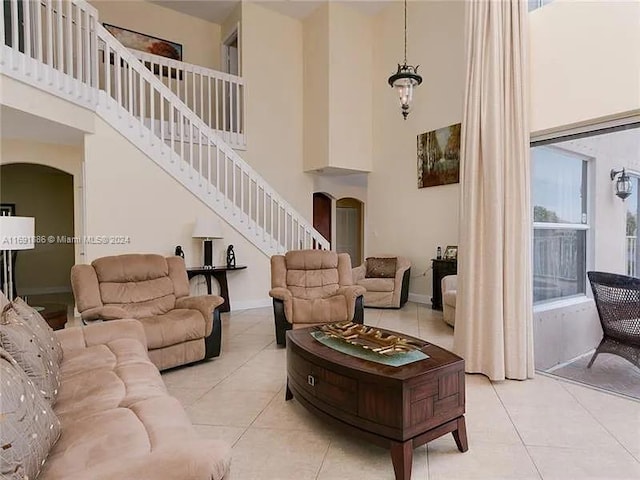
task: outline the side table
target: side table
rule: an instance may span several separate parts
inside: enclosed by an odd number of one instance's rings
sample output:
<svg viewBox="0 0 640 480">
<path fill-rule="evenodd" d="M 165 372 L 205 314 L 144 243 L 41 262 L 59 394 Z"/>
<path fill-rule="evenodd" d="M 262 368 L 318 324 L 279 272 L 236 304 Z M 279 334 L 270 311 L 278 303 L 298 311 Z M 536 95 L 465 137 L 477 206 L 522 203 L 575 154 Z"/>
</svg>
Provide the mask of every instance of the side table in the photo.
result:
<svg viewBox="0 0 640 480">
<path fill-rule="evenodd" d="M 197 267 L 187 268 L 187 274 L 189 279 L 199 275 L 204 275 L 206 281 L 208 294 L 212 294 L 212 285 L 211 278 L 214 277 L 220 286 L 220 295 L 224 300 L 223 304 L 218 308 L 220 312 L 230 312 L 230 306 L 227 277 L 227 272 L 246 269 L 248 267 L 244 265 L 239 265 L 235 267 L 218 266 L 210 267 Z"/>
<path fill-rule="evenodd" d="M 63 329 L 67 321 L 67 305 L 51 303 L 44 303 L 34 307 L 47 322 L 52 329 L 55 330 Z"/>
<path fill-rule="evenodd" d="M 457 274 L 457 260 L 432 259 L 433 278 L 432 296 L 431 301 L 433 310 L 442 310 L 442 299 L 441 282 L 442 278 L 448 275 L 453 275 Z"/>
</svg>

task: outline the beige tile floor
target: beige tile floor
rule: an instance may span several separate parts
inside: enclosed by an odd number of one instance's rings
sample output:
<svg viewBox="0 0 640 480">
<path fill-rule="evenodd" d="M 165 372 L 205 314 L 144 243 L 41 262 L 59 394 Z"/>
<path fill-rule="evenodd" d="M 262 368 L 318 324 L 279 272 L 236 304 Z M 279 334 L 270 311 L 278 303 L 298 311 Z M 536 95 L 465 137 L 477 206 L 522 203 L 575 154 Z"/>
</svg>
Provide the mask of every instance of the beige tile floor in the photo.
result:
<svg viewBox="0 0 640 480">
<path fill-rule="evenodd" d="M 284 402 L 285 350 L 275 346 L 271 308 L 262 308 L 223 315 L 223 353 L 218 359 L 164 373 L 163 377 L 170 392 L 182 401 L 197 429 L 206 437 L 223 439 L 234 446 L 230 480 L 307 480 L 361 480 L 394 479 L 389 453 L 326 425 L 294 401 Z M 481 375 L 467 375 L 467 424 L 470 450 L 463 454 L 457 451 L 452 435 L 448 435 L 414 451 L 413 479 L 640 479 L 640 403 L 545 376 L 522 382 L 512 381 L 493 383 Z M 452 329 L 442 322 L 441 314 L 421 305 L 409 303 L 401 311 L 365 309 L 365 323 L 393 329 L 423 338 L 450 350 L 453 340 Z"/>
</svg>

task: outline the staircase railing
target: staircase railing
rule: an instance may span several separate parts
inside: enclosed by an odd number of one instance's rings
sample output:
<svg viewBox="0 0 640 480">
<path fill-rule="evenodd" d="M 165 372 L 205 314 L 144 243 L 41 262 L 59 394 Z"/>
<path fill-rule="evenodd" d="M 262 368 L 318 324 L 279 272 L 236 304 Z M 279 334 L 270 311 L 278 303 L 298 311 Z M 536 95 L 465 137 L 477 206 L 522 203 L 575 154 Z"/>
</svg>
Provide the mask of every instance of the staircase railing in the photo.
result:
<svg viewBox="0 0 640 480">
<path fill-rule="evenodd" d="M 244 119 L 245 119 L 244 102 L 245 83 L 242 77 L 140 51 L 131 50 L 132 54 L 137 58 L 151 71 L 185 104 L 201 119 L 221 136 L 225 142 L 236 148 L 242 149 L 246 147 Z"/>
<path fill-rule="evenodd" d="M 60 96 L 94 109 L 139 148 L 265 253 L 270 254 L 301 248 L 329 248 L 328 242 L 300 215 L 212 129 L 129 51 L 98 23 L 97 11 L 82 0 L 43 0 L 35 4 L 27 0 L 10 0 L 0 9 L 3 44 L 0 57 L 0 71 Z"/>
<path fill-rule="evenodd" d="M 0 65 L 5 72 L 20 76 L 23 81 L 44 87 L 50 91 L 75 102 L 87 106 L 95 105 L 98 81 L 96 55 L 97 41 L 95 28 L 98 23 L 97 10 L 86 2 L 74 0 L 47 0 L 40 1 L 18 0 L 5 0 L 0 11 L 0 38 L 2 42 L 2 51 L 0 57 Z"/>
</svg>

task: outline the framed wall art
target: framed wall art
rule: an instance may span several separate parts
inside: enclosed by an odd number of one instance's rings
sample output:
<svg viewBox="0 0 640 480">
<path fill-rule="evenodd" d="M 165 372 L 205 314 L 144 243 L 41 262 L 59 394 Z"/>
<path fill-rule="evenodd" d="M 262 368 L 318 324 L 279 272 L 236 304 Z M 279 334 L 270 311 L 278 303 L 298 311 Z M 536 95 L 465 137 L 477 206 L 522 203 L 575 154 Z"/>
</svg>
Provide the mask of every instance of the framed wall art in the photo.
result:
<svg viewBox="0 0 640 480">
<path fill-rule="evenodd" d="M 180 61 L 182 61 L 183 55 L 183 48 L 181 44 L 130 30 L 105 23 L 103 26 L 110 33 L 121 43 L 126 47 L 152 54 Z"/>
<path fill-rule="evenodd" d="M 418 188 L 429 187 L 448 184 L 459 183 L 460 150 L 461 140 L 461 123 L 417 135 L 417 160 Z"/>
</svg>

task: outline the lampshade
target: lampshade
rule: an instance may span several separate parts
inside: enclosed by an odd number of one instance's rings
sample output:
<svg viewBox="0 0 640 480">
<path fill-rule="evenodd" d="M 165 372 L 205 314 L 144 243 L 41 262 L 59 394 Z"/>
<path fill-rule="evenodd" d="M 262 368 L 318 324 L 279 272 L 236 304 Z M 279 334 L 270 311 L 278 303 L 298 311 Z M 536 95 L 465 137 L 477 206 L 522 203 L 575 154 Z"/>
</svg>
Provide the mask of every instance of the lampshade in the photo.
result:
<svg viewBox="0 0 640 480">
<path fill-rule="evenodd" d="M 222 229 L 220 222 L 217 217 L 198 217 L 193 231 L 192 238 L 200 238 L 219 239 L 223 238 Z"/>
<path fill-rule="evenodd" d="M 23 250 L 34 249 L 35 221 L 34 217 L 0 216 L 0 250 Z"/>
</svg>

